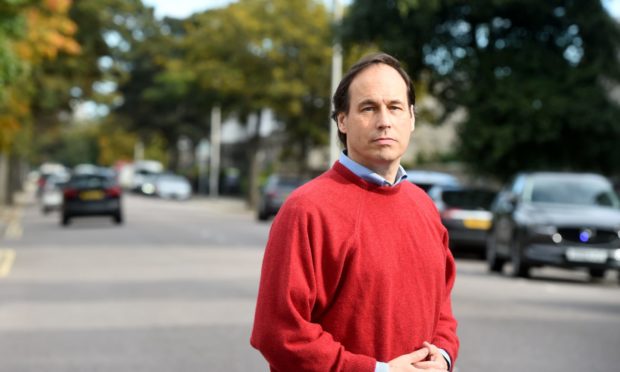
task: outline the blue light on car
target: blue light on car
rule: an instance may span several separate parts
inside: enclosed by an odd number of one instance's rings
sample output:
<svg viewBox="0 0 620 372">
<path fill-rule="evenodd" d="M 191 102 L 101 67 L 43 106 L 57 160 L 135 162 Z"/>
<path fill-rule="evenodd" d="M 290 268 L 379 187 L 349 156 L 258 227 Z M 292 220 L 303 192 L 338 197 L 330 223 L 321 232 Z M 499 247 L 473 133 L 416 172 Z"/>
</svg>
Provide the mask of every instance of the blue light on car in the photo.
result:
<svg viewBox="0 0 620 372">
<path fill-rule="evenodd" d="M 589 231 L 582 231 L 581 233 L 580 231 L 579 237 L 580 241 L 586 243 L 584 242 L 588 242 L 590 238 L 590 234 Z"/>
</svg>

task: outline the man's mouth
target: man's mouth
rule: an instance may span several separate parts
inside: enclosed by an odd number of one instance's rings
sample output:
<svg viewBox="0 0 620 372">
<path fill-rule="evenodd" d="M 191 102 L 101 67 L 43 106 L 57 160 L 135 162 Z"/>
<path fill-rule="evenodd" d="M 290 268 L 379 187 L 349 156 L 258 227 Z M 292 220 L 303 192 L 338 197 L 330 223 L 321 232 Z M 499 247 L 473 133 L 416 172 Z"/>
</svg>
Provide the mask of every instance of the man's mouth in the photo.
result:
<svg viewBox="0 0 620 372">
<path fill-rule="evenodd" d="M 373 142 L 379 144 L 390 144 L 396 142 L 393 138 L 387 137 L 381 137 L 374 139 Z"/>
</svg>

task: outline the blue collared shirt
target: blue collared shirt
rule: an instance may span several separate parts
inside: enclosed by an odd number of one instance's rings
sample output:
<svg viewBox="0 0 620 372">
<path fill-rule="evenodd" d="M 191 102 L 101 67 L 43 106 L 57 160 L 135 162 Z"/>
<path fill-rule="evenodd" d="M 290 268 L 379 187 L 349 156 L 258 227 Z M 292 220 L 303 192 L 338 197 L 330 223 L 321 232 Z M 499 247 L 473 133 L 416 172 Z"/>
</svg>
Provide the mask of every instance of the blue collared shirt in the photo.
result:
<svg viewBox="0 0 620 372">
<path fill-rule="evenodd" d="M 343 151 L 340 155 L 339 162 L 353 173 L 365 180 L 372 183 L 383 186 L 395 186 L 407 178 L 407 174 L 402 165 L 400 165 L 396 175 L 395 181 L 393 184 L 386 180 L 385 178 L 373 171 L 356 162 L 347 156 L 346 151 Z M 389 372 L 389 366 L 387 363 L 377 362 L 375 372 Z M 448 353 L 444 349 L 439 349 L 446 360 L 448 364 L 448 370 L 451 370 L 451 359 Z"/>
<path fill-rule="evenodd" d="M 399 166 L 394 183 L 391 183 L 382 176 L 360 164 L 348 157 L 344 150 L 340 155 L 339 162 L 352 172 L 363 179 L 367 181 L 378 185 L 385 186 L 394 186 L 398 184 L 407 178 L 407 174 L 405 170 L 402 166 Z"/>
</svg>

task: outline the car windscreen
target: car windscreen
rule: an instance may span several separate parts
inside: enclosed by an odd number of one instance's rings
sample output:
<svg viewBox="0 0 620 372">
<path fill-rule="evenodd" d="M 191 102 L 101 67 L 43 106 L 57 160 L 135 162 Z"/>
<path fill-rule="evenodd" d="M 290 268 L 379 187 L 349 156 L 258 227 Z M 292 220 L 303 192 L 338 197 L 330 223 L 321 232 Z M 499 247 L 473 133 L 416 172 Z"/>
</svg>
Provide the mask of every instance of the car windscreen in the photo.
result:
<svg viewBox="0 0 620 372">
<path fill-rule="evenodd" d="M 71 178 L 69 182 L 68 186 L 79 189 L 102 189 L 107 188 L 113 186 L 114 183 L 112 179 L 108 177 L 97 175 L 79 175 Z"/>
<path fill-rule="evenodd" d="M 620 208 L 620 202 L 610 183 L 601 178 L 595 177 L 578 176 L 574 178 L 561 177 L 563 178 L 543 177 L 534 179 L 529 189 L 525 194 L 525 199 L 535 203 L 571 204 L 578 205 L 600 206 Z"/>
<path fill-rule="evenodd" d="M 432 184 L 424 183 L 414 182 L 415 186 L 416 185 L 426 192 L 430 191 L 428 190 L 434 185 Z"/>
<path fill-rule="evenodd" d="M 482 190 L 444 190 L 442 194 L 442 199 L 448 208 L 454 208 L 476 210 L 489 210 L 495 197 L 496 193 L 492 191 Z"/>
</svg>

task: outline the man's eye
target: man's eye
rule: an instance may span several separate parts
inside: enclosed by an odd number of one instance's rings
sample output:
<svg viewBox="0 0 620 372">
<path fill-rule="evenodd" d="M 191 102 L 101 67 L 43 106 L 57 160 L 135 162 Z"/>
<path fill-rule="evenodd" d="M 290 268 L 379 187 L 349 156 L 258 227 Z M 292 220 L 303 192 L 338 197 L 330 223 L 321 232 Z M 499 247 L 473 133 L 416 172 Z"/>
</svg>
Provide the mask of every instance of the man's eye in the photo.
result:
<svg viewBox="0 0 620 372">
<path fill-rule="evenodd" d="M 363 111 L 370 112 L 368 111 L 373 111 L 374 109 L 374 107 L 368 106 L 367 107 L 363 107 L 362 110 Z"/>
<path fill-rule="evenodd" d="M 391 106 L 390 109 L 393 110 L 402 110 L 402 107 L 398 106 Z"/>
</svg>

